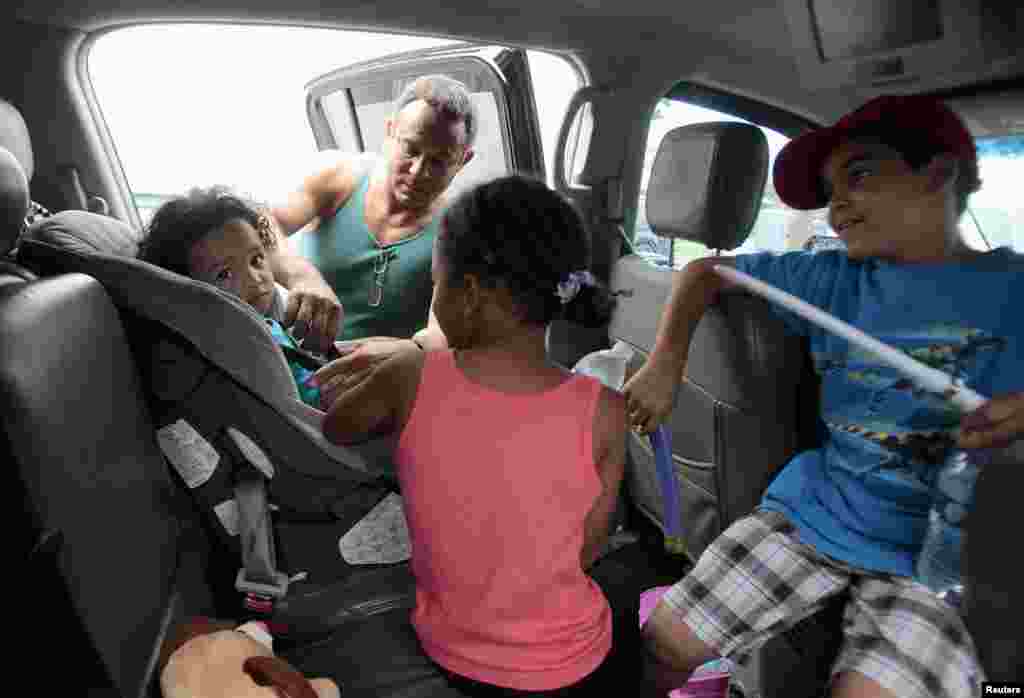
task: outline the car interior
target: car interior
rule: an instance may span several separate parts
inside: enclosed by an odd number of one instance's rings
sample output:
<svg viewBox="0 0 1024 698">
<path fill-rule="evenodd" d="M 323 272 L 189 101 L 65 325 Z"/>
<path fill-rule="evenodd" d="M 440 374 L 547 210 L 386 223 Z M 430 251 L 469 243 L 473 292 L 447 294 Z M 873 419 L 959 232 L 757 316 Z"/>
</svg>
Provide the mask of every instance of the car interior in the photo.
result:
<svg viewBox="0 0 1024 698">
<path fill-rule="evenodd" d="M 309 84 L 306 107 L 318 149 L 372 150 L 372 133 L 345 140 L 328 117 L 333 91 L 346 90 L 353 114 L 393 98 L 393 83 L 427 72 L 447 72 L 493 102 L 506 169 L 543 177 L 582 210 L 593 239 L 593 272 L 620 295 L 610 325 L 594 330 L 557 320 L 548 330 L 548 355 L 565 367 L 621 341 L 636 351 L 628 369 L 636 370 L 650 351 L 674 273 L 690 257 L 747 250 L 770 238 L 786 249 L 827 249 L 838 240 L 806 216 L 775 225 L 768 130 L 787 139 L 828 124 L 879 93 L 928 94 L 942 98 L 962 116 L 977 140 L 1014 149 L 991 175 L 1019 176 L 1024 134 L 1024 8 L 982 0 L 842 3 L 828 0 L 598 3 L 593 0 L 451 2 L 223 0 L 199 3 L 32 0 L 0 8 L 6 60 L 0 72 L 0 441 L 16 544 L 11 568 L 15 665 L 28 667 L 50 695 L 160 697 L 157 659 L 174 624 L 193 614 L 244 621 L 267 611 L 240 593 L 239 570 L 263 581 L 289 580 L 271 615 L 286 630 L 276 650 L 305 674 L 334 678 L 346 695 L 386 698 L 458 696 L 422 652 L 407 618 L 415 600 L 408 562 L 352 565 L 337 556 L 338 540 L 386 497 L 398 491 L 385 438 L 345 453 L 330 452 L 277 395 L 291 386 L 281 353 L 244 305 L 131 260 L 146 225 L 88 72 L 88 52 L 99 38 L 127 27 L 165 23 L 285 26 L 374 31 L 451 39 L 459 46 L 342 66 Z M 685 553 L 665 549 L 665 507 L 650 443 L 632 433 L 613 541 L 590 573 L 608 597 L 618 623 L 636 627 L 640 592 L 679 580 L 721 530 L 753 509 L 784 462 L 819 439 L 817 378 L 805 343 L 789 333 L 765 300 L 738 289 L 724 294 L 700 323 L 669 422 Z M 1024 579 L 1005 542 L 1022 488 L 1021 457 L 1010 449 L 982 473 L 966 528 L 964 617 L 989 680 L 1020 681 L 1024 673 Z M 841 640 L 843 597 L 738 662 L 732 695 L 789 698 L 824 695 Z M 521 61 L 527 49 L 563 57 L 582 78 L 560 121 L 553 157 L 545 164 L 538 135 L 536 93 Z M 237 459 L 214 496 L 193 492 L 169 466 L 159 431 L 183 418 L 191 420 L 225 460 Z M 971 213 L 981 244 L 1023 245 L 1024 211 L 1007 202 L 1006 212 Z M 247 366 L 220 355 L 212 328 L 239 328 L 263 354 Z M 736 117 L 655 128 L 660 108 L 682 101 Z M 241 495 L 246 482 L 252 516 L 240 539 L 212 511 L 223 498 Z M 161 313 L 174 293 L 196 305 L 196 315 Z M 307 487 L 321 488 L 316 502 L 291 505 Z M 383 96 L 364 86 L 371 77 L 388 84 Z M 641 230 L 653 240 L 654 254 L 641 248 Z M 480 60 L 477 46 L 502 49 Z M 639 629 L 625 637 L 640 651 Z M 234 409 L 240 422 L 217 421 Z M 172 380 L 157 375 L 173 362 Z"/>
</svg>

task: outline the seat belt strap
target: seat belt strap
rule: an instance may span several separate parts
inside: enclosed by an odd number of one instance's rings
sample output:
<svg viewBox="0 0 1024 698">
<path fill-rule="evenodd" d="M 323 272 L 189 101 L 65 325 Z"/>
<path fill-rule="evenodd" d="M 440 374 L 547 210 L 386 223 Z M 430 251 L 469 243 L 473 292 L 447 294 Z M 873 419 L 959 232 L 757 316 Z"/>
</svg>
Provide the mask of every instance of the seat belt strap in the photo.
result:
<svg viewBox="0 0 1024 698">
<path fill-rule="evenodd" d="M 262 612 L 272 612 L 274 601 L 287 595 L 289 577 L 278 569 L 266 483 L 273 474 L 266 463 L 252 463 L 234 437 L 226 429 L 219 439 L 221 449 L 231 456 L 235 483 L 234 492 L 238 515 L 238 530 L 242 564 L 235 581 L 236 589 L 246 595 L 245 605 L 253 611 Z"/>
<path fill-rule="evenodd" d="M 273 611 L 273 602 L 286 596 L 290 577 L 277 569 L 276 554 L 264 480 L 256 471 L 251 470 L 251 476 L 242 478 L 236 484 L 235 495 L 238 508 L 239 536 L 243 564 L 236 579 L 236 589 L 246 595 L 245 605 L 252 610 L 262 612 Z"/>
</svg>

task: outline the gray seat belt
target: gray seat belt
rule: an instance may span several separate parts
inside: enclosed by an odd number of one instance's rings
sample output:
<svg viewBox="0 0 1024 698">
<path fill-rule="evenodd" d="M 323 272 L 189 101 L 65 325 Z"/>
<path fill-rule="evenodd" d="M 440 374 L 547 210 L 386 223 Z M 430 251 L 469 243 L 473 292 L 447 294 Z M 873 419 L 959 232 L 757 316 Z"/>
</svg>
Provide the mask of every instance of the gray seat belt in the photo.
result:
<svg viewBox="0 0 1024 698">
<path fill-rule="evenodd" d="M 266 493 L 266 481 L 274 477 L 274 467 L 256 444 L 243 434 L 229 427 L 225 431 L 221 440 L 225 448 L 236 459 L 236 482 L 234 490 L 238 514 L 238 531 L 243 565 L 238 574 L 235 584 L 237 590 L 245 594 L 245 606 L 253 611 L 268 614 L 273 611 L 274 602 L 286 596 L 290 581 L 289 576 L 278 569 L 269 504 Z M 367 175 L 376 163 L 376 158 L 361 156 L 355 169 L 357 180 Z"/>
<path fill-rule="evenodd" d="M 283 598 L 287 594 L 290 578 L 278 569 L 270 507 L 267 497 L 266 482 L 274 476 L 273 466 L 259 447 L 243 434 L 229 426 L 222 434 L 220 444 L 234 461 L 235 486 L 234 491 L 238 517 L 238 531 L 242 562 L 235 584 L 236 589 L 245 595 L 245 606 L 255 612 L 270 613 L 276 600 Z"/>
<path fill-rule="evenodd" d="M 251 470 L 246 476 L 240 477 L 235 487 L 235 497 L 238 508 L 239 532 L 243 566 L 236 579 L 236 589 L 246 594 L 246 606 L 255 611 L 272 610 L 272 600 L 283 598 L 288 591 L 289 577 L 277 569 L 276 555 L 264 478 L 260 473 Z"/>
</svg>

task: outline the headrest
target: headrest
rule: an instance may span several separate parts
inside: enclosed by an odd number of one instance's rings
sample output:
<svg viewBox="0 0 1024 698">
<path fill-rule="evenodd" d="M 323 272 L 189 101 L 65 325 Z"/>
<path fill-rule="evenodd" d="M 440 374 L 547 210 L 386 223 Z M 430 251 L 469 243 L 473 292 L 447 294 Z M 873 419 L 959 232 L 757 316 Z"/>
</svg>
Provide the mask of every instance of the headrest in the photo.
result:
<svg viewBox="0 0 1024 698">
<path fill-rule="evenodd" d="M 78 210 L 68 210 L 53 215 L 34 224 L 26 234 L 27 238 L 34 239 L 64 249 L 77 252 L 106 254 L 133 257 L 137 254 L 142 234 L 118 219 Z"/>
<path fill-rule="evenodd" d="M 714 122 L 689 125 L 672 130 L 662 140 L 652 168 L 646 195 L 646 218 L 654 233 L 663 237 L 684 239 L 701 243 L 711 249 L 731 250 L 743 244 L 750 232 L 759 211 L 768 172 L 769 151 L 766 138 L 757 126 L 737 122 Z"/>
<path fill-rule="evenodd" d="M 6 100 L 0 99 L 0 146 L 10 151 L 16 158 L 20 164 L 28 181 L 32 180 L 34 173 L 34 159 L 31 141 L 27 125 L 19 110 Z"/>
<path fill-rule="evenodd" d="M 0 256 L 7 254 L 16 246 L 23 230 L 25 218 L 29 208 L 28 181 L 21 166 L 13 154 L 0 146 Z"/>
</svg>

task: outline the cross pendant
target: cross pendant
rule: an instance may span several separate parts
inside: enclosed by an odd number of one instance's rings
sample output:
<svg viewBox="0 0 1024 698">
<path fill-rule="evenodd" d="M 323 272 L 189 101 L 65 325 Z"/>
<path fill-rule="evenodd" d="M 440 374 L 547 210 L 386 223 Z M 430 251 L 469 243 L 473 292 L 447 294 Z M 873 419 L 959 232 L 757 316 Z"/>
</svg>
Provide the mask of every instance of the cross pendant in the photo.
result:
<svg viewBox="0 0 1024 698">
<path fill-rule="evenodd" d="M 370 307 L 379 307 L 382 302 L 385 276 L 391 259 L 397 256 L 393 250 L 381 250 L 379 256 L 374 263 L 374 273 L 373 282 L 370 287 L 368 302 Z"/>
<path fill-rule="evenodd" d="M 383 296 L 383 287 L 382 280 L 378 275 L 374 280 L 370 287 L 368 303 L 370 307 L 378 307 L 381 305 Z"/>
</svg>

